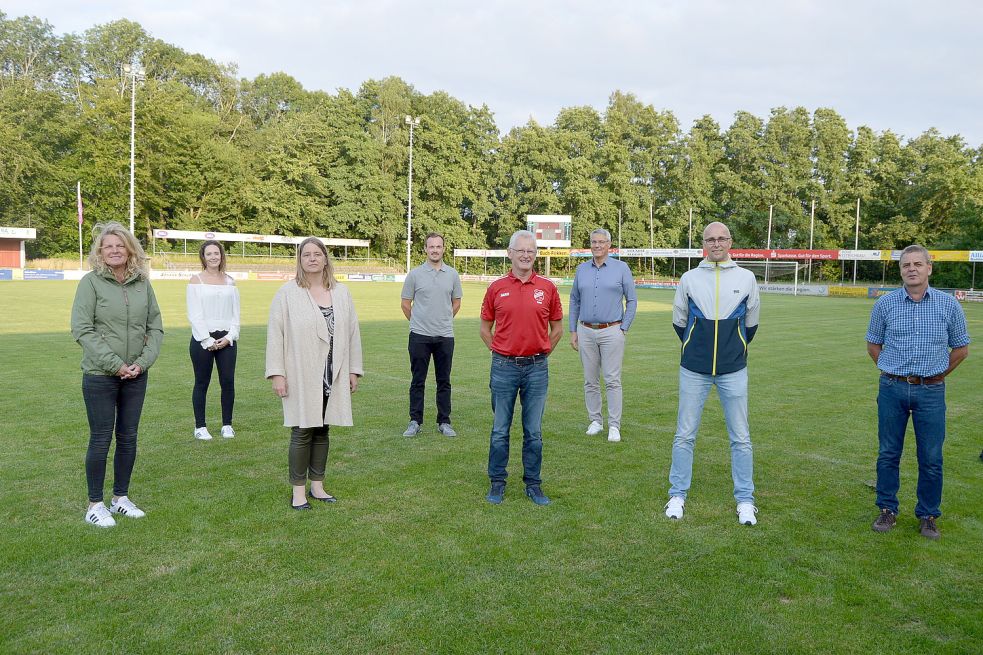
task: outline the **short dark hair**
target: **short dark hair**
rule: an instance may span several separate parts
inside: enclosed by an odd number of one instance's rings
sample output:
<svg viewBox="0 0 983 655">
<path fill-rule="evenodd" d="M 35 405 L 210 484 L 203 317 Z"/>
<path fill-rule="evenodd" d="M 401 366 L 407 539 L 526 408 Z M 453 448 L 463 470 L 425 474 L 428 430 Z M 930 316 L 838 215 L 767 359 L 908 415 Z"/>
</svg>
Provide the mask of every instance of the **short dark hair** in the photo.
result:
<svg viewBox="0 0 983 655">
<path fill-rule="evenodd" d="M 446 243 L 443 235 L 435 232 L 431 232 L 426 235 L 424 243 L 426 246 L 431 238 L 441 238 L 442 244 Z"/>
<path fill-rule="evenodd" d="M 226 269 L 226 253 L 224 248 L 220 242 L 216 240 L 206 240 L 201 245 L 199 249 L 199 257 L 203 271 L 207 268 L 204 254 L 207 247 L 212 245 L 217 246 L 220 252 L 220 258 L 219 271 L 224 273 Z"/>
</svg>

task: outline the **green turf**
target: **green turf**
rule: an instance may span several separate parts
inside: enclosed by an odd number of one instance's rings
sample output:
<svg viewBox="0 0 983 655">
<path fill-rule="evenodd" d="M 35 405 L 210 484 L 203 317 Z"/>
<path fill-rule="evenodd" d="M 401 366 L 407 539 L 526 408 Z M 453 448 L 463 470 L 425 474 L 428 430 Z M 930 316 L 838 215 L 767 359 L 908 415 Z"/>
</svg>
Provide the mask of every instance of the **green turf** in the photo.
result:
<svg viewBox="0 0 983 655">
<path fill-rule="evenodd" d="M 864 335 L 871 301 L 764 295 L 760 329 L 751 349 L 751 421 L 760 524 L 753 528 L 737 525 L 731 493 L 728 446 L 718 401 L 711 395 L 697 447 L 693 485 L 683 521 L 669 522 L 663 515 L 675 411 L 679 345 L 670 324 L 671 292 L 640 290 L 640 311 L 625 352 L 623 443 L 586 436 L 579 361 L 565 338 L 550 362 L 551 386 L 544 426 L 544 488 L 554 504 L 537 508 L 522 495 L 518 423 L 513 430 L 512 482 L 501 507 L 484 502 L 489 427 L 488 356 L 478 337 L 478 310 L 484 286 L 466 283 L 453 376 L 455 440 L 435 435 L 431 387 L 423 437 L 404 440 L 409 374 L 398 284 L 350 284 L 361 319 L 366 373 L 354 402 L 355 429 L 333 429 L 326 488 L 341 501 L 299 514 L 288 509 L 287 440 L 279 405 L 263 378 L 266 311 L 278 283 L 241 283 L 243 315 L 234 440 L 194 441 L 183 283 L 156 282 L 167 329 L 162 357 L 152 369 L 130 495 L 149 515 L 102 531 L 84 523 L 86 422 L 80 390 L 79 349 L 67 332 L 74 284 L 67 282 L 0 282 L 0 352 L 5 382 L 0 401 L 0 653 L 979 653 L 981 638 L 983 447 L 978 411 L 983 357 L 972 355 L 951 379 L 941 542 L 926 541 L 915 532 L 913 447 L 904 455 L 899 526 L 885 536 L 871 532 L 876 441 L 876 371 L 865 354 Z M 983 305 L 965 305 L 973 336 L 983 336 Z M 219 386 L 214 380 L 209 402 L 211 425 L 217 427 Z"/>
</svg>

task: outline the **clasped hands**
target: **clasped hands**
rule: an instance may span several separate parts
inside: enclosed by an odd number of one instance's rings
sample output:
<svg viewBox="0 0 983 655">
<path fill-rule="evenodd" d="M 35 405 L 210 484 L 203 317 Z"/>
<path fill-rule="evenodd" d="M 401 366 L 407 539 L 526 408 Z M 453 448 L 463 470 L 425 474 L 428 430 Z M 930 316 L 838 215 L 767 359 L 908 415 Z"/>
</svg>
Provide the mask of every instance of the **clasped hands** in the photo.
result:
<svg viewBox="0 0 983 655">
<path fill-rule="evenodd" d="M 142 372 L 142 368 L 137 364 L 132 364 L 128 365 L 124 364 L 116 373 L 117 376 L 124 380 L 132 379 L 138 377 Z"/>
</svg>

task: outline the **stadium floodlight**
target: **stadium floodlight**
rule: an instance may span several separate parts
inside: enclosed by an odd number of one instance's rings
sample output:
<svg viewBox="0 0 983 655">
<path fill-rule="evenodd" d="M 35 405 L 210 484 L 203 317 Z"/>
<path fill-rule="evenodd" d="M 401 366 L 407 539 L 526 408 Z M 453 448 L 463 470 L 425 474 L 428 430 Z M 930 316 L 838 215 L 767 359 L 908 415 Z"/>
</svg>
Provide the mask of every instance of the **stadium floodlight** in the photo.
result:
<svg viewBox="0 0 983 655">
<path fill-rule="evenodd" d="M 130 144 L 130 184 L 129 207 L 129 226 L 130 232 L 135 234 L 135 222 L 134 218 L 135 210 L 135 90 L 137 81 L 141 81 L 145 80 L 145 70 L 137 64 L 123 64 L 122 69 L 124 73 L 130 77 L 131 91 L 131 135 Z"/>
<path fill-rule="evenodd" d="M 406 244 L 406 272 L 409 273 L 411 264 L 411 241 L 412 219 L 412 189 L 413 167 L 413 137 L 414 127 L 420 126 L 420 118 L 407 115 L 405 117 L 405 123 L 409 125 L 409 156 L 408 179 L 407 231 Z"/>
</svg>

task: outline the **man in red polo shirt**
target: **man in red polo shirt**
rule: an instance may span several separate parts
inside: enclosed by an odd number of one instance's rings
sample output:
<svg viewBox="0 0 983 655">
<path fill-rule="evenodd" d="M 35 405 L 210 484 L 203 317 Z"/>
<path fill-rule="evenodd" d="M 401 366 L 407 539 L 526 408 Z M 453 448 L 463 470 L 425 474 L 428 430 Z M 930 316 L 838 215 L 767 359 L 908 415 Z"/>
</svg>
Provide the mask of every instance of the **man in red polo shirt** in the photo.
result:
<svg viewBox="0 0 983 655">
<path fill-rule="evenodd" d="M 550 502 L 541 489 L 542 432 L 541 428 L 548 387 L 548 356 L 562 336 L 562 306 L 556 287 L 550 280 L 535 273 L 533 267 L 536 257 L 536 239 L 530 231 L 522 230 L 513 233 L 507 253 L 512 263 L 512 272 L 490 284 L 486 292 L 481 309 L 481 338 L 492 352 L 490 383 L 494 421 L 490 438 L 488 472 L 492 487 L 485 499 L 494 504 L 500 504 L 504 499 L 509 453 L 509 438 L 517 394 L 521 400 L 523 432 L 522 456 L 526 494 L 536 505 L 546 505 Z"/>
</svg>

